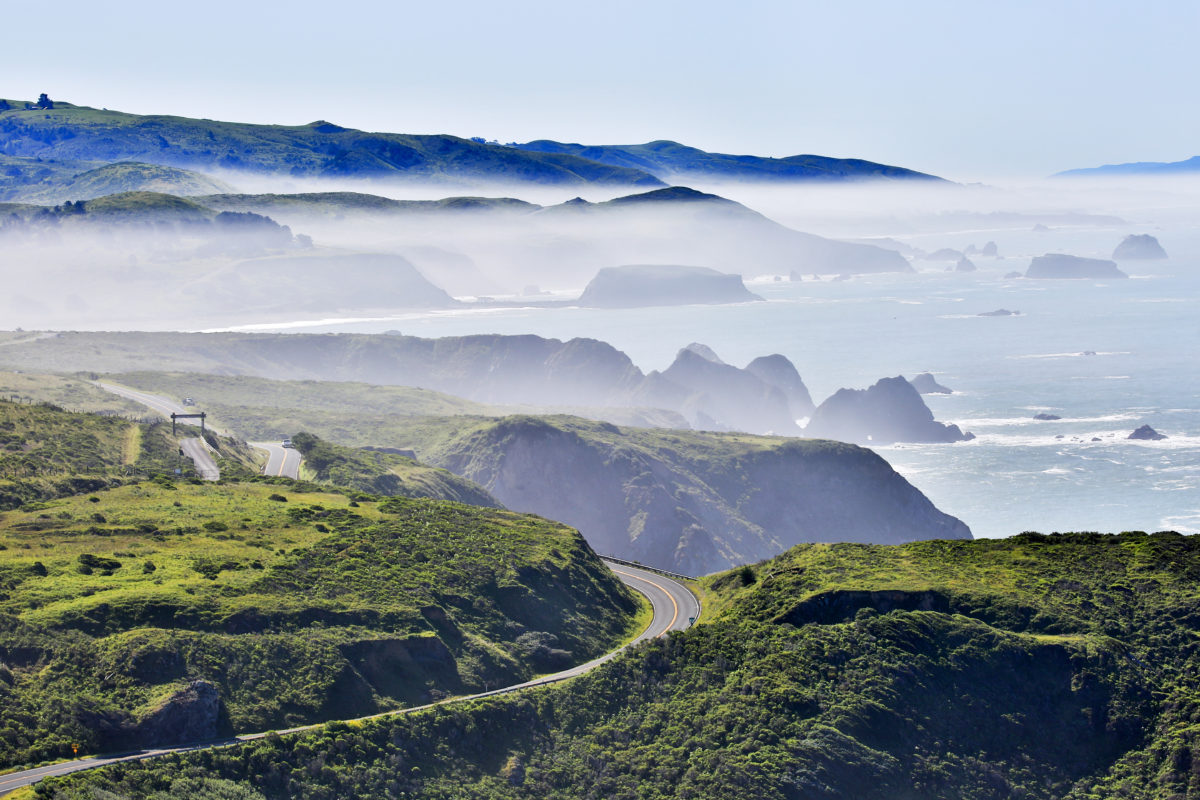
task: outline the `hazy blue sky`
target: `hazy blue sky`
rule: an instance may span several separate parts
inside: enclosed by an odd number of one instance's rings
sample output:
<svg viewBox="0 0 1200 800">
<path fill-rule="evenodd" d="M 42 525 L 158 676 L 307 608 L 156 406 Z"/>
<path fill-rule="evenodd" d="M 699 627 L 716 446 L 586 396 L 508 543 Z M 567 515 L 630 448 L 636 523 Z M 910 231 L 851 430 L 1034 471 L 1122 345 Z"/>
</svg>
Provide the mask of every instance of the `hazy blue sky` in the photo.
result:
<svg viewBox="0 0 1200 800">
<path fill-rule="evenodd" d="M 43 90 L 60 99 L 140 113 L 165 113 L 245 121 L 300 124 L 320 118 L 363 129 L 484 136 L 505 141 L 545 138 L 592 143 L 627 143 L 667 137 L 710 150 L 780 156 L 801 153 L 867 158 L 959 178 L 1045 174 L 1067 168 L 1133 160 L 1179 160 L 1200 153 L 1200 108 L 1192 88 L 1200 71 L 1200 3 L 1190 0 L 1164 2 L 1023 0 L 750 2 L 654 0 L 593 2 L 366 2 L 359 0 L 277 3 L 219 0 L 190 4 L 126 0 L 101 3 L 64 0 L 49 6 L 6 4 L 6 39 L 0 54 L 0 96 L 32 98 Z"/>
</svg>

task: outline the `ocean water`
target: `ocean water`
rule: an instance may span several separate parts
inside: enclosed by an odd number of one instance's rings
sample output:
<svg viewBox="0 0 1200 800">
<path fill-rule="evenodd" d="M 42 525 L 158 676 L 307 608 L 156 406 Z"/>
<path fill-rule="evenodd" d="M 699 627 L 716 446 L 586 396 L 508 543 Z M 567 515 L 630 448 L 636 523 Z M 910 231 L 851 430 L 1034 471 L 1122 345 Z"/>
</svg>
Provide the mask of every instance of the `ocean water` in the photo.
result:
<svg viewBox="0 0 1200 800">
<path fill-rule="evenodd" d="M 930 372 L 954 394 L 924 396 L 936 418 L 973 432 L 977 438 L 966 443 L 883 447 L 876 450 L 941 509 L 964 520 L 977 537 L 1002 537 L 1021 532 L 1159 530 L 1200 533 L 1200 338 L 1200 232 L 1181 224 L 1168 233 L 1154 230 L 1173 257 L 1167 261 L 1125 262 L 1131 279 L 1039 281 L 1003 278 L 1005 272 L 1026 270 L 1031 255 L 1057 251 L 1106 257 L 1125 234 L 1148 229 L 1076 228 L 1034 234 L 1030 229 L 912 236 L 909 241 L 928 250 L 997 240 L 1004 259 L 976 258 L 977 273 L 945 272 L 945 263 L 915 262 L 919 274 L 863 276 L 848 281 L 806 280 L 795 282 L 762 275 L 746 281 L 767 302 L 644 309 L 521 308 L 404 314 L 385 319 L 327 321 L 254 329 L 375 332 L 390 330 L 427 337 L 480 333 L 533 334 L 563 339 L 579 336 L 601 339 L 626 352 L 644 370 L 666 368 L 680 347 L 697 340 L 711 346 L 726 362 L 741 366 L 761 354 L 782 353 L 794 362 L 817 403 L 841 387 L 863 388 L 882 377 Z M 1158 442 L 1130 441 L 1127 434 L 1145 423 L 1170 437 Z M 978 314 L 1002 308 L 1020 311 L 1018 316 L 983 317 Z M 1035 421 L 1037 412 L 1058 414 L 1061 421 Z"/>
</svg>

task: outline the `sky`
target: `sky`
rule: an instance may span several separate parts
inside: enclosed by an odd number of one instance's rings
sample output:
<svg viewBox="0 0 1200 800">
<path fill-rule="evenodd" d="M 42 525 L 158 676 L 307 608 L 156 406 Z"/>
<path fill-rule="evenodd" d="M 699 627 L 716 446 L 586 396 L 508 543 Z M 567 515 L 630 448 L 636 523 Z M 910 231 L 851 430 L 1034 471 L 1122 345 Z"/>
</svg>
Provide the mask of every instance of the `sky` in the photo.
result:
<svg viewBox="0 0 1200 800">
<path fill-rule="evenodd" d="M 87 106 L 248 122 L 303 124 L 320 118 L 364 130 L 480 136 L 505 142 L 539 139 L 605 144 L 671 139 L 711 151 L 780 156 L 804 153 L 869 159 L 963 180 L 1039 176 L 1071 168 L 1132 161 L 1176 161 L 1200 154 L 1200 108 L 1190 88 L 1200 70 L 1200 4 L 1190 0 L 1059 0 L 983 2 L 976 0 L 843 0 L 839 2 L 620 0 L 604 2 L 422 2 L 209 0 L 201 5 L 139 0 L 62 0 L 51 7 L 22 3 L 5 9 L 7 36 L 0 57 L 0 96 L 31 100 L 40 93 Z"/>
</svg>

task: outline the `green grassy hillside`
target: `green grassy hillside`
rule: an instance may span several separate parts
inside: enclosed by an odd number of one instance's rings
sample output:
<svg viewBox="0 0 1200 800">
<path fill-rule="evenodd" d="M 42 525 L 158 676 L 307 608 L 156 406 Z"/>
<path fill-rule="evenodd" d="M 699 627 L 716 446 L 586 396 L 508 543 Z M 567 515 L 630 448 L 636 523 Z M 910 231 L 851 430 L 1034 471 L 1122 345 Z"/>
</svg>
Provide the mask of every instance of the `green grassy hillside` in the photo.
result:
<svg viewBox="0 0 1200 800">
<path fill-rule="evenodd" d="M 313 487 L 254 484 L 194 484 L 145 483 L 50 502 L 35 510 L 0 514 L 0 690 L 5 710 L 0 729 L 0 765 L 69 755 L 72 742 L 91 752 L 355 716 L 517 681 L 594 657 L 628 635 L 638 604 L 572 529 L 543 519 L 450 503 L 333 494 Z"/>
<path fill-rule="evenodd" d="M 206 195 L 233 191 L 229 184 L 198 172 L 155 164 L 124 161 L 76 171 L 67 165 L 68 178 L 52 168 L 57 179 L 50 181 L 41 180 L 37 183 L 26 187 L 13 186 L 24 173 L 10 176 L 10 180 L 0 195 L 8 199 L 18 199 L 24 202 L 48 204 L 91 199 L 124 192 L 143 191 L 171 194 L 178 196 Z"/>
<path fill-rule="evenodd" d="M 477 506 L 500 507 L 500 503 L 481 487 L 470 481 L 445 470 L 426 466 L 402 454 L 358 449 L 329 443 L 309 433 L 300 432 L 291 437 L 295 446 L 303 454 L 302 476 L 320 482 L 386 496 L 425 497 L 455 501 Z"/>
<path fill-rule="evenodd" d="M 0 133 L 8 155 L 57 160 L 112 162 L 134 161 L 193 169 L 262 172 L 290 177 L 389 178 L 435 180 L 656 186 L 662 183 L 643 171 L 613 166 L 567 154 L 531 153 L 446 135 L 414 135 L 363 132 L 320 121 L 301 126 L 257 125 L 167 116 L 142 116 L 56 101 L 53 109 L 24 110 L 22 101 L 9 100 L 13 108 L 0 113 Z"/>
<path fill-rule="evenodd" d="M 0 400 L 0 511 L 30 503 L 169 474 L 178 468 L 191 475 L 191 462 L 179 456 L 179 438 L 199 435 L 198 429 L 183 426 L 176 437 L 167 421 L 141 422 L 122 417 L 64 411 L 56 406 Z M 224 471 L 246 474 L 253 467 L 254 456 L 244 444 L 214 436 L 208 441 L 216 448 L 218 466 Z"/>
<path fill-rule="evenodd" d="M 209 779 L 228 790 L 266 798 L 429 796 L 497 798 L 837 798 L 921 800 L 1028 798 L 1173 800 L 1195 796 L 1200 686 L 1196 635 L 1200 540 L 1169 533 L 1025 535 L 1005 540 L 915 543 L 903 546 L 817 545 L 797 547 L 777 559 L 707 579 L 709 624 L 644 646 L 576 681 L 551 689 L 394 719 L 93 773 L 84 773 L 38 790 L 46 797 L 90 799 L 98 788 L 122 798 L 144 798 L 184 780 Z M 316 759 L 324 766 L 319 774 L 302 768 Z"/>
</svg>

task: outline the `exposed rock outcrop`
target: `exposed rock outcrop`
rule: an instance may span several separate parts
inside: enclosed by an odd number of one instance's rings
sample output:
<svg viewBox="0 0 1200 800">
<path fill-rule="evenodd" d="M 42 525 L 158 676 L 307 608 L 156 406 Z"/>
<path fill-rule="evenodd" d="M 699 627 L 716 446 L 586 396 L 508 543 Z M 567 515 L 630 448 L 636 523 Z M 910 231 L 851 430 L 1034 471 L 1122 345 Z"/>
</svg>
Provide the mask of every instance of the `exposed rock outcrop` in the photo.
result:
<svg viewBox="0 0 1200 800">
<path fill-rule="evenodd" d="M 1167 436 L 1158 432 L 1149 425 L 1142 425 L 1129 435 L 1127 438 L 1133 440 L 1162 440 L 1168 438 Z"/>
<path fill-rule="evenodd" d="M 938 423 L 912 384 L 901 376 L 882 379 L 866 390 L 841 389 L 817 407 L 805 431 L 805 435 L 861 444 L 881 445 L 899 442 L 957 442 L 974 438 L 972 434 L 962 432 L 957 426 Z"/>
<path fill-rule="evenodd" d="M 1129 276 L 1119 269 L 1114 261 L 1081 257 L 1064 254 L 1049 254 L 1035 257 L 1023 277 L 1039 279 L 1097 279 L 1126 278 Z"/>
<path fill-rule="evenodd" d="M 738 430 L 759 433 L 799 433 L 787 395 L 780 389 L 750 372 L 706 358 L 693 350 L 685 348 L 680 351 L 671 366 L 661 373 L 651 373 L 639 395 L 650 405 L 665 405 L 669 408 L 679 408 L 695 427 Z M 717 425 L 705 425 L 706 418 Z"/>
<path fill-rule="evenodd" d="M 1057 421 L 1063 418 L 1059 415 L 1041 412 L 1043 413 L 1038 413 L 1033 416 L 1033 420 L 1044 421 Z"/>
<path fill-rule="evenodd" d="M 952 394 L 953 390 L 938 383 L 931 373 L 921 373 L 909 381 L 920 394 Z"/>
<path fill-rule="evenodd" d="M 976 316 L 987 317 L 1019 316 L 1022 312 L 1014 310 L 1002 309 L 999 309 L 987 312 L 981 312 Z M 1018 273 L 1015 277 L 1021 277 Z"/>
<path fill-rule="evenodd" d="M 745 367 L 745 371 L 756 376 L 768 384 L 780 389 L 787 398 L 793 418 L 797 419 L 811 415 L 815 407 L 808 390 L 795 367 L 790 360 L 780 354 L 773 354 L 756 358 Z"/>
<path fill-rule="evenodd" d="M 132 737 L 138 745 L 146 747 L 173 745 L 215 739 L 220 732 L 221 702 L 217 688 L 205 680 L 195 680 L 173 694 L 138 721 Z"/>
<path fill-rule="evenodd" d="M 629 265 L 602 268 L 586 287 L 578 302 L 580 306 L 614 308 L 698 304 L 718 304 L 759 301 L 763 298 L 747 290 L 740 275 L 723 273 L 706 267 L 665 265 Z"/>
<path fill-rule="evenodd" d="M 1115 249 L 1112 256 L 1113 260 L 1142 260 L 1165 259 L 1168 255 L 1154 236 L 1148 234 L 1128 235 Z"/>
<path fill-rule="evenodd" d="M 955 267 L 955 271 L 961 273 L 977 271 L 976 265 L 965 256 L 959 259 Z"/>
</svg>

